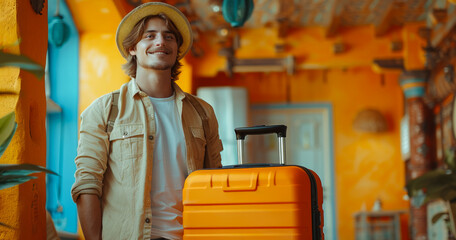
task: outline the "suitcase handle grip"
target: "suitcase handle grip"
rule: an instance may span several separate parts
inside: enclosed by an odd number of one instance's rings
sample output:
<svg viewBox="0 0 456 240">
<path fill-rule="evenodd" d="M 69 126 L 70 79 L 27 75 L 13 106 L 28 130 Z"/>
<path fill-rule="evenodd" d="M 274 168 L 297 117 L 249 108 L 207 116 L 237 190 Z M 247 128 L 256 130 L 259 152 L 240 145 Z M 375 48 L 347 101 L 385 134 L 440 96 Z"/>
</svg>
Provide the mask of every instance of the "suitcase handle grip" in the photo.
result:
<svg viewBox="0 0 456 240">
<path fill-rule="evenodd" d="M 254 191 L 257 189 L 257 185 L 259 174 L 258 172 L 252 172 L 249 174 L 245 174 L 231 175 L 231 176 L 227 174 L 226 179 L 223 183 L 222 189 L 226 192 L 237 191 Z M 248 183 L 248 185 L 238 185 L 239 181 L 241 183 Z"/>
<path fill-rule="evenodd" d="M 238 164 L 244 164 L 244 141 L 246 135 L 259 135 L 263 134 L 276 133 L 279 141 L 279 163 L 283 165 L 285 164 L 286 153 L 285 152 L 286 148 L 285 147 L 285 139 L 286 135 L 287 127 L 286 125 L 261 125 L 259 126 L 249 127 L 235 128 L 238 150 Z"/>
<path fill-rule="evenodd" d="M 276 133 L 278 138 L 279 137 L 286 137 L 287 126 L 283 125 L 267 125 L 269 126 L 263 125 L 259 125 L 261 126 L 245 127 L 235 128 L 236 138 L 238 140 L 244 140 L 247 135 L 259 135 L 263 134 Z"/>
</svg>

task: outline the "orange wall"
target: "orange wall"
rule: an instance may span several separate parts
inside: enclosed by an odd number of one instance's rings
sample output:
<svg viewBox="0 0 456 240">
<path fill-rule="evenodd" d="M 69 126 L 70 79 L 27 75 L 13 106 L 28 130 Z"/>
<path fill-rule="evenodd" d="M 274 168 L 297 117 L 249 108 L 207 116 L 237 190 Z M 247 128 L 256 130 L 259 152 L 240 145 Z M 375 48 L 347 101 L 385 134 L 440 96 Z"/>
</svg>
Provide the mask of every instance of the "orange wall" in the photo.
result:
<svg viewBox="0 0 456 240">
<path fill-rule="evenodd" d="M 44 84 L 44 79 L 38 79 L 28 72 L 14 68 L 0 68 L 0 90 L 9 94 L 0 94 L 0 116 L 15 110 L 16 120 L 18 125 L 17 130 L 10 144 L 0 160 L 1 164 L 29 163 L 46 166 L 46 141 L 45 122 L 46 106 Z M 46 219 L 45 210 L 46 194 L 45 177 L 43 173 L 35 175 L 39 178 L 17 186 L 2 190 L 0 194 L 0 222 L 13 226 L 14 230 L 0 226 L 0 239 L 46 239 Z M 3 0 L 0 4 L 0 31 L 1 35 L 0 42 L 0 47 L 11 46 L 20 39 L 19 46 L 6 47 L 5 51 L 12 53 L 25 55 L 44 67 L 45 63 L 47 47 L 47 5 L 45 5 L 41 16 L 32 11 L 29 1 Z"/>
<path fill-rule="evenodd" d="M 372 60 L 379 58 L 404 58 L 407 69 L 420 69 L 425 61 L 420 53 L 423 42 L 416 36 L 419 24 L 391 30 L 384 36 L 374 38 L 374 29 L 370 26 L 340 30 L 339 35 L 330 39 L 324 38 L 324 30 L 319 28 L 292 29 L 285 38 L 277 38 L 277 29 L 238 30 L 241 37 L 241 46 L 236 52 L 236 57 L 243 58 L 278 57 L 293 55 L 297 61 L 297 72 L 291 76 L 284 73 L 259 73 L 237 74 L 231 79 L 221 72 L 225 71 L 226 60 L 218 55 L 220 48 L 217 37 L 210 33 L 200 34 L 200 40 L 194 44 L 203 47 L 205 54 L 201 59 L 187 56 L 179 84 L 186 90 L 195 92 L 197 87 L 219 85 L 244 86 L 249 88 L 250 103 L 276 103 L 329 102 L 333 104 L 334 127 L 334 145 L 337 222 L 339 239 L 354 239 L 354 229 L 353 214 L 364 206 L 369 210 L 376 198 L 380 197 L 383 201 L 384 210 L 408 209 L 408 202 L 403 200 L 404 168 L 400 153 L 399 123 L 403 112 L 403 102 L 401 90 L 397 81 L 398 73 L 384 73 L 383 77 L 372 70 Z M 81 61 L 80 70 L 80 111 L 84 110 L 94 99 L 117 88 L 129 79 L 120 71 L 120 66 L 124 61 L 118 53 L 114 40 L 115 29 L 121 18 L 114 8 L 112 1 L 67 0 L 80 32 Z M 387 117 L 389 127 L 388 132 L 379 134 L 358 133 L 352 130 L 352 123 L 356 114 L 365 107 L 375 107 Z M 348 50 L 343 53 L 337 54 L 332 53 L 333 43 L 344 43 Z M 401 40 L 404 46 L 403 50 L 394 52 L 389 48 L 392 40 Z M 273 46 L 278 43 L 285 44 L 285 52 L 276 53 Z M 97 7 L 99 11 L 83 11 Z"/>
<path fill-rule="evenodd" d="M 381 84 L 380 76 L 367 68 L 345 70 L 333 70 L 327 73 L 327 82 L 322 81 L 322 73 L 314 73 L 310 71 L 297 74 L 297 78 L 291 85 L 293 102 L 330 101 L 333 105 L 334 129 L 335 182 L 336 186 L 336 204 L 338 217 L 339 239 L 354 239 L 354 227 L 353 214 L 364 207 L 370 210 L 376 198 L 382 198 L 384 210 L 408 209 L 408 202 L 402 199 L 405 194 L 403 190 L 404 182 L 404 166 L 400 153 L 400 120 L 403 112 L 402 95 L 400 88 L 397 83 L 397 75 L 385 76 L 384 85 Z M 353 132 L 352 123 L 357 113 L 364 108 L 376 108 L 388 119 L 388 132 L 375 134 Z"/>
<path fill-rule="evenodd" d="M 109 0 L 99 0 L 95 1 L 89 0 L 68 0 L 67 2 L 72 13 L 77 27 L 80 33 L 80 101 L 79 108 L 81 112 L 97 98 L 105 94 L 117 89 L 124 83 L 128 82 L 131 79 L 122 71 L 121 66 L 126 62 L 122 57 L 118 51 L 115 41 L 115 34 L 117 27 L 121 20 L 120 14 L 117 10 L 113 1 Z M 192 70 L 184 59 L 182 69 L 182 73 L 177 83 L 185 90 L 191 89 L 191 74 Z"/>
<path fill-rule="evenodd" d="M 328 39 L 324 37 L 324 29 L 316 27 L 290 30 L 289 34 L 283 38 L 277 37 L 277 29 L 273 28 L 247 29 L 240 29 L 235 32 L 240 35 L 240 48 L 235 51 L 235 57 L 240 58 L 268 58 L 292 56 L 296 59 L 296 69 L 324 69 L 362 67 L 372 67 L 373 59 L 403 58 L 405 67 L 410 70 L 423 68 L 425 62 L 424 55 L 421 49 L 425 44 L 424 40 L 418 37 L 418 28 L 424 24 L 417 23 L 408 25 L 403 28 L 392 29 L 385 35 L 378 37 L 374 37 L 374 26 L 368 26 L 346 29 L 341 29 L 339 35 Z M 193 71 L 195 77 L 214 77 L 219 71 L 226 72 L 226 59 L 218 54 L 221 47 L 220 43 L 222 39 L 213 33 L 204 33 L 200 39 L 193 44 L 203 48 L 205 53 L 203 57 L 197 58 L 191 58 L 191 62 L 194 67 Z M 346 50 L 337 54 L 332 51 L 335 43 L 343 43 Z M 394 51 L 390 48 L 393 40 L 402 42 L 402 50 Z M 277 53 L 274 48 L 276 44 L 284 45 L 284 51 Z"/>
<path fill-rule="evenodd" d="M 403 200 L 404 194 L 405 169 L 400 150 L 400 123 L 403 113 L 403 98 L 401 89 L 398 83 L 398 71 L 380 74 L 373 71 L 372 64 L 373 59 L 382 58 L 398 58 L 408 54 L 404 51 L 392 52 L 389 47 L 391 40 L 403 40 L 408 47 L 411 33 L 397 28 L 381 38 L 375 38 L 371 26 L 341 31 L 339 36 L 333 39 L 324 39 L 322 30 L 317 28 L 313 29 L 294 30 L 284 39 L 279 39 L 273 30 L 241 30 L 241 48 L 236 51 L 236 57 L 241 58 L 281 57 L 292 54 L 297 60 L 297 71 L 292 76 L 285 73 L 236 73 L 231 79 L 221 72 L 225 70 L 225 59 L 217 55 L 219 48 L 212 35 L 201 40 L 203 46 L 210 46 L 205 49 L 208 58 L 191 58 L 195 80 L 193 90 L 200 86 L 243 86 L 249 89 L 249 100 L 251 104 L 264 103 L 298 103 L 329 102 L 333 105 L 335 182 L 336 196 L 337 233 L 338 239 L 354 239 L 355 235 L 353 214 L 363 209 L 370 210 L 378 197 L 383 201 L 383 208 L 387 210 L 408 210 L 408 201 Z M 388 120 L 388 132 L 375 134 L 355 132 L 351 126 L 358 111 L 368 107 L 378 109 Z M 332 44 L 340 40 L 349 46 L 346 52 L 337 55 L 331 52 Z M 277 43 L 285 43 L 286 47 L 285 53 L 275 53 L 273 45 Z M 413 58 L 414 67 L 422 64 L 421 59 Z M 417 46 L 421 43 L 416 39 L 412 39 Z M 412 51 L 410 46 L 406 51 Z M 407 228 L 402 229 L 407 232 Z"/>
</svg>

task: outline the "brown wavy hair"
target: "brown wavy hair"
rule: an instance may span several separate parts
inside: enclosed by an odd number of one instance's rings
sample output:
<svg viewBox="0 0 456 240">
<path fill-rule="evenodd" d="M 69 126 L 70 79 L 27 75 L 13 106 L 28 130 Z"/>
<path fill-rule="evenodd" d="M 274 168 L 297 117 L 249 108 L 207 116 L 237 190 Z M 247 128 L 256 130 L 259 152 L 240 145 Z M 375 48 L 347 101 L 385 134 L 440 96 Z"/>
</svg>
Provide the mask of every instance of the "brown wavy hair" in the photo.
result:
<svg viewBox="0 0 456 240">
<path fill-rule="evenodd" d="M 175 36 L 179 50 L 183 43 L 183 38 L 177 28 L 171 20 L 164 14 L 160 13 L 161 14 L 147 16 L 138 21 L 131 31 L 127 36 L 122 43 L 123 48 L 124 48 L 128 55 L 127 58 L 127 63 L 123 64 L 122 68 L 129 77 L 136 78 L 136 74 L 137 64 L 135 56 L 130 55 L 129 51 L 134 48 L 141 39 L 146 27 L 146 23 L 153 18 L 159 18 L 165 21 L 167 27 Z M 176 57 L 176 61 L 171 70 L 171 79 L 174 81 L 178 79 L 178 75 L 181 73 L 180 69 L 182 65 Z M 178 54 L 179 57 L 180 50 Z"/>
</svg>

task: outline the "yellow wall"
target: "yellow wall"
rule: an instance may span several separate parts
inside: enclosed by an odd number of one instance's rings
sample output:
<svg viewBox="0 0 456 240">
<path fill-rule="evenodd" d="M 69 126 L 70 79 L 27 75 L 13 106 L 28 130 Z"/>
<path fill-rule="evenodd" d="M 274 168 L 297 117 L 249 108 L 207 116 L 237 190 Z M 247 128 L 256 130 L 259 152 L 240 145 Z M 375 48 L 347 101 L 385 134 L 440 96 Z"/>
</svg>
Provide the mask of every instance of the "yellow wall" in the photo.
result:
<svg viewBox="0 0 456 240">
<path fill-rule="evenodd" d="M 121 85 L 129 80 L 128 78 L 121 69 L 121 65 L 124 63 L 123 59 L 118 52 L 115 43 L 115 34 L 111 33 L 84 32 L 80 36 L 80 80 L 79 84 L 80 90 L 80 101 L 79 105 L 81 111 L 87 107 L 92 101 L 104 94 L 116 90 Z"/>
<path fill-rule="evenodd" d="M 373 71 L 372 64 L 373 59 L 382 58 L 399 58 L 412 53 L 404 51 L 392 52 L 389 47 L 391 40 L 404 40 L 404 45 L 409 46 L 406 51 L 411 51 L 410 42 L 420 46 L 419 38 L 410 40 L 410 36 L 416 33 L 397 28 L 381 38 L 375 38 L 372 27 L 362 27 L 343 31 L 335 39 L 325 39 L 321 28 L 294 30 L 284 39 L 279 39 L 274 31 L 270 29 L 249 31 L 241 30 L 241 47 L 235 54 L 239 58 L 281 57 L 292 54 L 297 60 L 297 71 L 292 76 L 285 73 L 236 73 L 232 79 L 219 71 L 225 71 L 225 60 L 216 54 L 219 46 L 211 35 L 201 40 L 206 48 L 207 58 L 192 58 L 195 88 L 202 86 L 243 86 L 249 88 L 249 100 L 251 104 L 266 103 L 296 103 L 329 102 L 333 105 L 335 182 L 336 197 L 337 233 L 338 239 L 354 239 L 355 234 L 353 214 L 362 209 L 370 210 L 378 197 L 383 201 L 383 208 L 387 210 L 407 210 L 409 202 L 402 199 L 406 193 L 403 189 L 405 182 L 405 170 L 400 151 L 400 123 L 403 113 L 403 97 L 398 81 L 398 70 L 379 74 Z M 368 107 L 378 109 L 388 120 L 388 132 L 375 134 L 355 132 L 351 126 L 358 111 Z M 343 42 L 349 46 L 346 52 L 337 55 L 332 52 L 332 44 L 339 41 Z M 274 48 L 275 43 L 285 43 L 286 47 L 285 53 L 275 53 Z M 413 61 L 414 67 L 424 63 L 419 57 L 419 48 L 413 59 L 403 59 Z M 404 238 L 408 229 L 403 226 Z"/>
<path fill-rule="evenodd" d="M 0 91 L 10 93 L 0 95 L 0 116 L 4 116 L 7 112 L 15 111 L 18 128 L 9 146 L 1 158 L 0 163 L 5 164 L 29 163 L 46 166 L 46 143 L 45 120 L 46 108 L 44 85 L 44 79 L 39 80 L 33 75 L 25 71 L 14 68 L 0 68 Z M 35 174 L 39 178 L 17 186 L 0 191 L 0 222 L 16 227 L 15 231 L 0 226 L 0 239 L 46 239 L 46 226 L 45 203 L 46 199 L 45 188 L 45 175 L 41 174 Z M 1 35 L 0 46 L 10 46 L 20 39 L 19 46 L 8 47 L 4 50 L 11 53 L 25 55 L 37 62 L 44 67 L 47 48 L 47 4 L 42 11 L 42 15 L 35 14 L 28 1 L 4 0 L 0 4 L 0 31 Z"/>
</svg>

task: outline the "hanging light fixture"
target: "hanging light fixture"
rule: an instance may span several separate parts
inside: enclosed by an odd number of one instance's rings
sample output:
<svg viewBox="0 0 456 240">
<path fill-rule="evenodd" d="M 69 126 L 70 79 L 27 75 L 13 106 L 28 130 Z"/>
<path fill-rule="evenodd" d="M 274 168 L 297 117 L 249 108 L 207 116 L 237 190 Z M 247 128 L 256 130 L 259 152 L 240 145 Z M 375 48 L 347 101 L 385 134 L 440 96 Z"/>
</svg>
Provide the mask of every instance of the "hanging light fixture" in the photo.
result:
<svg viewBox="0 0 456 240">
<path fill-rule="evenodd" d="M 245 22 L 249 19 L 253 11 L 254 5 L 253 0 L 224 0 L 223 3 L 222 9 L 223 15 L 226 21 L 231 24 L 232 27 L 239 27 L 243 26 Z"/>
<path fill-rule="evenodd" d="M 378 110 L 374 109 L 364 109 L 357 114 L 353 123 L 353 129 L 360 132 L 365 132 L 376 133 L 383 132 L 387 131 L 387 122 L 384 116 Z"/>
<path fill-rule="evenodd" d="M 69 29 L 68 27 L 63 20 L 63 15 L 62 17 L 59 13 L 59 4 L 60 0 L 57 0 L 56 8 L 56 12 L 52 19 L 50 20 L 49 25 L 49 32 L 48 34 L 49 42 L 55 46 L 58 47 L 62 46 L 67 40 L 69 36 Z"/>
</svg>

